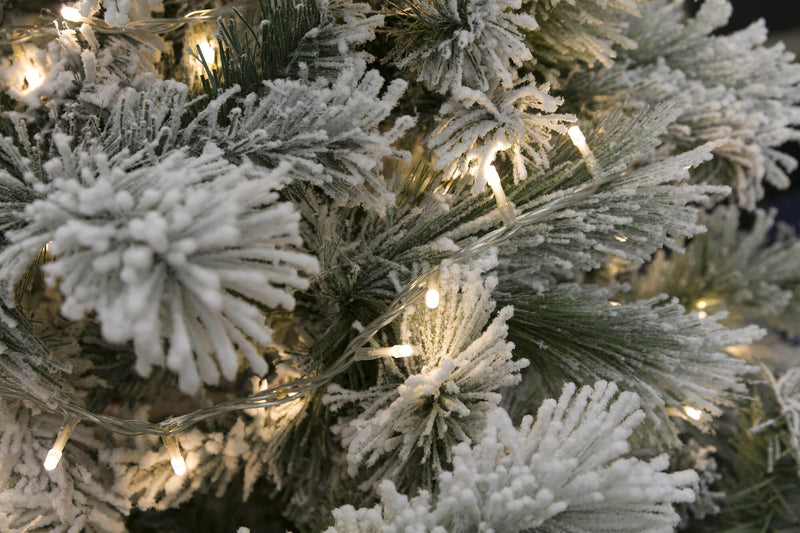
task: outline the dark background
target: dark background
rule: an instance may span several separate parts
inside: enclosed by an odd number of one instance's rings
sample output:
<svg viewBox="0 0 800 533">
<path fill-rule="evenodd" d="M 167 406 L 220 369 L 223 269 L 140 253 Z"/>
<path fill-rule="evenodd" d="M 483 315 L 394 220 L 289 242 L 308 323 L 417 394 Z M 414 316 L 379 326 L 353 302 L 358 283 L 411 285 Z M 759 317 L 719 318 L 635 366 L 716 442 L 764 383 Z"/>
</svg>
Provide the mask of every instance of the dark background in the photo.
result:
<svg viewBox="0 0 800 533">
<path fill-rule="evenodd" d="M 800 28 L 800 3 L 796 0 L 731 0 L 734 7 L 733 15 L 728 29 L 738 29 L 748 25 L 751 21 L 761 18 L 766 19 L 767 25 L 771 31 L 788 30 L 795 28 Z"/>
</svg>

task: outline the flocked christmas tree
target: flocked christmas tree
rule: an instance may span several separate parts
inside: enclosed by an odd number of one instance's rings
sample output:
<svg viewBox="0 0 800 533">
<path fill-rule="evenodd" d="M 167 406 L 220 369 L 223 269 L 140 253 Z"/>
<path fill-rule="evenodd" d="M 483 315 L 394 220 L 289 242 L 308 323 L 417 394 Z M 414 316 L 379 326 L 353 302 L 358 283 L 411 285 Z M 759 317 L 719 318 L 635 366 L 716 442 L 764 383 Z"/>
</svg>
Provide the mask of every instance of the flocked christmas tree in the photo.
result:
<svg viewBox="0 0 800 533">
<path fill-rule="evenodd" d="M 781 45 L 767 46 L 763 22 L 727 35 L 715 33 L 731 16 L 728 0 L 706 0 L 693 15 L 679 0 L 300 0 L 87 0 L 43 6 L 6 0 L 0 7 L 3 26 L 0 108 L 0 531 L 191 531 L 470 532 L 559 531 L 784 530 L 800 527 L 800 354 L 792 341 L 800 331 L 800 237 L 759 205 L 767 189 L 786 189 L 796 162 L 778 149 L 800 135 L 800 67 Z"/>
</svg>

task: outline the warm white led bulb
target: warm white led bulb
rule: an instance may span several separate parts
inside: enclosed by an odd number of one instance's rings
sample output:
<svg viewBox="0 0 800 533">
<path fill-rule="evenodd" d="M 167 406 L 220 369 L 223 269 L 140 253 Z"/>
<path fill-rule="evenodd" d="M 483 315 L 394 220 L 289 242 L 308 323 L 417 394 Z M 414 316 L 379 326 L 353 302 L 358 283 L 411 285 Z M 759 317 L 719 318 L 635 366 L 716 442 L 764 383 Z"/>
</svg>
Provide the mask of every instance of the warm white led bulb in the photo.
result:
<svg viewBox="0 0 800 533">
<path fill-rule="evenodd" d="M 406 358 L 414 355 L 414 348 L 410 345 L 396 345 L 388 347 L 380 347 L 358 348 L 355 354 L 355 360 L 360 361 L 376 359 L 382 358 L 390 356 L 394 358 Z M 290 396 L 295 393 L 289 393 Z"/>
<path fill-rule="evenodd" d="M 425 300 L 427 308 L 434 309 L 439 305 L 440 296 L 439 293 L 436 289 L 429 289 L 426 294 Z"/>
<path fill-rule="evenodd" d="M 410 357 L 413 353 L 413 347 L 409 345 L 403 344 L 405 345 L 397 345 L 392 347 L 392 356 L 396 358 L 403 358 Z"/>
<path fill-rule="evenodd" d="M 696 308 L 701 310 L 706 308 L 708 306 L 708 302 L 705 301 L 705 300 L 701 300 L 696 303 Z"/>
<path fill-rule="evenodd" d="M 171 459 L 170 462 L 173 468 L 175 474 L 179 476 L 183 476 L 186 472 L 187 468 L 184 459 L 180 456 Z"/>
<path fill-rule="evenodd" d="M 60 12 L 61 16 L 66 20 L 72 22 L 81 22 L 83 18 L 80 13 L 76 8 L 68 6 L 63 6 Z"/>
<path fill-rule="evenodd" d="M 588 148 L 585 137 L 582 132 L 578 126 L 571 126 L 567 131 L 568 134 L 574 145 L 583 153 L 583 148 Z"/>
<path fill-rule="evenodd" d="M 56 449 L 50 449 L 47 454 L 45 460 L 43 464 L 44 470 L 51 471 L 55 469 L 59 463 L 61 456 L 62 456 L 62 452 Z"/>
<path fill-rule="evenodd" d="M 493 189 L 500 186 L 500 176 L 493 164 L 491 164 L 486 167 L 485 176 L 486 181 Z"/>
<path fill-rule="evenodd" d="M 42 73 L 35 67 L 30 67 L 25 73 L 25 79 L 28 85 L 28 90 L 34 90 L 41 86 L 44 80 Z"/>
<path fill-rule="evenodd" d="M 214 48 L 206 41 L 201 41 L 198 46 L 202 57 L 206 63 L 210 65 L 214 63 L 216 53 Z"/>
<path fill-rule="evenodd" d="M 687 416 L 693 419 L 694 420 L 700 420 L 702 417 L 702 411 L 690 406 L 684 406 L 684 410 Z"/>
<path fill-rule="evenodd" d="M 507 198 L 503 189 L 498 172 L 492 163 L 483 165 L 483 176 L 487 183 L 492 189 L 501 217 L 506 225 L 512 225 L 515 221 L 514 206 Z"/>
<path fill-rule="evenodd" d="M 701 311 L 698 311 L 698 318 L 702 320 L 708 317 L 708 313 L 705 311 Z"/>
<path fill-rule="evenodd" d="M 176 475 L 181 476 L 185 474 L 187 470 L 185 462 L 181 454 L 179 444 L 177 438 L 173 435 L 162 436 L 162 440 L 170 456 L 170 462 Z"/>
<path fill-rule="evenodd" d="M 74 417 L 68 416 L 59 431 L 52 448 L 49 450 L 43 463 L 43 467 L 48 471 L 54 470 L 57 466 L 62 456 L 62 453 L 73 430 L 79 420 Z"/>
<path fill-rule="evenodd" d="M 581 154 L 588 171 L 594 177 L 598 177 L 600 174 L 600 168 L 596 159 L 590 148 L 588 146 L 584 135 L 578 126 L 572 126 L 567 131 L 568 135 L 575 146 Z"/>
</svg>

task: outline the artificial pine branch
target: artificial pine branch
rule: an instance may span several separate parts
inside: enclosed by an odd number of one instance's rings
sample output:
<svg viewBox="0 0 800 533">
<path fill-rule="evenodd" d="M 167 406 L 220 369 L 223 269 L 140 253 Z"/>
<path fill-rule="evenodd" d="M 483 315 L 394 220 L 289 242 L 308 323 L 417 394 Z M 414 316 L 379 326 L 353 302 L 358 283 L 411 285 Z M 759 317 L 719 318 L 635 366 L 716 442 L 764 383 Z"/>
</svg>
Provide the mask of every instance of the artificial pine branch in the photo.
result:
<svg viewBox="0 0 800 533">
<path fill-rule="evenodd" d="M 799 70 L 781 47 L 768 48 L 760 25 L 726 36 L 713 35 L 730 13 L 726 0 L 709 0 L 694 18 L 669 0 L 409 0 L 386 2 L 260 0 L 234 5 L 169 0 L 75 0 L 44 27 L 28 29 L 0 63 L 0 284 L 6 304 L 0 335 L 0 455 L 0 530 L 193 528 L 187 513 L 203 506 L 237 514 L 206 521 L 225 530 L 267 531 L 269 516 L 296 530 L 379 531 L 402 527 L 439 531 L 672 530 L 683 516 L 690 527 L 734 521 L 764 527 L 752 510 L 790 525 L 800 439 L 799 375 L 786 337 L 745 347 L 764 333 L 754 323 L 795 332 L 796 235 L 771 235 L 772 215 L 756 209 L 767 185 L 783 187 L 794 162 L 775 147 L 797 137 Z M 773 387 L 754 394 L 753 361 L 765 365 Z M 738 211 L 726 202 L 757 213 L 754 228 L 741 232 Z M 672 468 L 662 451 L 683 456 L 690 471 Z M 60 420 L 65 411 L 83 419 L 67 442 L 71 420 Z M 772 358 L 748 359 L 749 352 L 770 349 Z"/>
<path fill-rule="evenodd" d="M 740 322 L 765 319 L 773 327 L 792 335 L 798 332 L 800 317 L 799 281 L 794 259 L 800 252 L 800 246 L 795 230 L 782 223 L 775 225 L 775 211 L 756 210 L 750 230 L 740 230 L 740 210 L 734 206 L 721 206 L 702 218 L 708 232 L 694 238 L 685 249 L 687 253 L 668 259 L 661 252 L 642 274 L 635 277 L 633 282 L 638 294 L 646 296 L 666 292 L 679 298 L 686 307 L 696 307 L 699 303 L 706 313 L 725 311 L 730 313 L 730 319 Z"/>
<path fill-rule="evenodd" d="M 679 303 L 664 296 L 622 304 L 613 290 L 590 286 L 560 285 L 540 293 L 502 294 L 501 302 L 516 302 L 515 316 L 509 322 L 509 336 L 531 363 L 526 379 L 543 387 L 533 398 L 517 397 L 515 389 L 506 396 L 516 405 L 516 412 L 530 412 L 530 401 L 541 401 L 541 395 L 551 395 L 571 378 L 586 383 L 597 378 L 612 380 L 641 396 L 642 407 L 656 427 L 648 428 L 649 438 L 659 434 L 668 440 L 677 438 L 678 429 L 669 414 L 682 413 L 686 405 L 709 413 L 711 417 L 722 414 L 719 406 L 727 405 L 747 392 L 743 381 L 757 369 L 722 351 L 728 346 L 748 344 L 764 335 L 756 326 L 732 330 L 717 323 L 713 316 L 703 321 L 693 313 L 687 313 Z M 693 420 L 683 415 L 685 419 L 708 430 L 708 419 Z M 682 371 L 676 375 L 675 370 L 680 364 Z"/>
</svg>

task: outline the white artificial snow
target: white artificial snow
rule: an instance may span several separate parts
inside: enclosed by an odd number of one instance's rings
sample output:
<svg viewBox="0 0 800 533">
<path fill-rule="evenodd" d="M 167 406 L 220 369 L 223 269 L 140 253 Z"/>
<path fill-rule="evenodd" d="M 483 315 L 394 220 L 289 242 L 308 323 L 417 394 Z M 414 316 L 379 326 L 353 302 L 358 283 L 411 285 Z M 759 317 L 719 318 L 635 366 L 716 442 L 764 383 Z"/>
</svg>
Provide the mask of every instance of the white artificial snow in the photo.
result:
<svg viewBox="0 0 800 533">
<path fill-rule="evenodd" d="M 210 143 L 199 157 L 188 157 L 178 150 L 152 167 L 128 168 L 125 163 L 70 148 L 71 139 L 58 133 L 54 138 L 60 156 L 44 164 L 49 182 L 35 186 L 42 198 L 29 205 L 24 212 L 25 228 L 7 234 L 13 244 L 0 253 L 7 288 L 24 272 L 36 251 L 49 242 L 56 261 L 45 266 L 50 285 L 57 285 L 65 297 L 61 312 L 75 320 L 94 310 L 107 340 L 119 343 L 133 340 L 137 356 L 136 370 L 147 376 L 152 366 L 166 366 L 179 375 L 179 386 L 184 392 L 195 393 L 202 383 L 217 383 L 221 374 L 233 380 L 239 368 L 239 349 L 255 373 L 264 374 L 268 368 L 256 346 L 271 343 L 271 332 L 258 305 L 293 309 L 292 289 L 308 287 L 308 281 L 301 272 L 314 273 L 318 269 L 316 259 L 299 251 L 298 216 L 289 203 L 278 203 L 275 189 L 283 185 L 287 169 L 284 165 L 271 172 L 248 164 L 233 165 L 222 159 L 220 150 Z M 165 358 L 164 341 L 170 343 Z"/>
<path fill-rule="evenodd" d="M 103 20 L 108 24 L 112 26 L 123 26 L 133 20 L 148 18 L 153 14 L 163 12 L 164 8 L 163 4 L 163 0 L 79 0 L 72 5 L 85 17 L 98 15 L 98 10 L 103 9 Z"/>
<path fill-rule="evenodd" d="M 519 213 L 542 211 L 537 222 L 522 228 L 517 236 L 499 247 L 501 267 L 516 274 L 504 277 L 505 284 L 534 285 L 556 279 L 568 279 L 580 272 L 599 268 L 616 257 L 637 264 L 645 263 L 660 247 L 681 250 L 681 237 L 702 233 L 705 229 L 697 220 L 698 205 L 705 205 L 729 192 L 727 187 L 686 184 L 690 169 L 710 159 L 713 144 L 661 159 L 649 159 L 650 150 L 658 144 L 658 131 L 671 121 L 677 111 L 668 104 L 648 110 L 622 123 L 612 115 L 601 125 L 604 135 L 588 138 L 602 167 L 617 170 L 590 195 L 578 195 L 573 187 L 558 188 L 551 194 L 534 196 L 533 200 L 516 204 Z M 580 173 L 586 172 L 579 158 L 574 165 L 550 170 L 521 184 L 519 189 L 534 188 L 543 180 L 570 183 L 573 179 L 583 183 Z M 473 219 L 446 235 L 459 243 L 496 226 L 496 218 Z M 559 202 L 560 209 L 547 210 L 548 204 Z"/>
<path fill-rule="evenodd" d="M 519 10 L 523 2 L 519 0 L 407 0 L 398 4 L 402 29 L 396 31 L 396 47 L 391 56 L 397 66 L 417 73 L 417 80 L 440 92 L 456 90 L 463 86 L 484 91 L 498 83 L 509 90 L 516 80 L 516 69 L 533 56 L 523 40 L 524 33 L 538 28 L 535 18 Z M 425 35 L 426 39 L 407 39 L 406 34 Z"/>
<path fill-rule="evenodd" d="M 698 474 L 698 483 L 695 501 L 686 506 L 692 517 L 698 520 L 702 520 L 707 517 L 719 514 L 720 510 L 720 505 L 724 500 L 726 494 L 718 490 L 714 490 L 722 478 L 722 474 L 718 470 L 718 465 L 715 457 L 718 450 L 713 446 L 701 446 L 695 439 L 691 439 L 681 448 L 679 464 L 681 468 L 689 467 Z M 686 529 L 689 517 L 684 513 L 680 529 Z"/>
<path fill-rule="evenodd" d="M 779 403 L 781 411 L 781 417 L 784 419 L 787 430 L 789 444 L 791 448 L 791 452 L 798 463 L 798 475 L 800 478 L 800 367 L 793 367 L 783 374 L 776 382 L 772 376 L 770 380 Z"/>
<path fill-rule="evenodd" d="M 156 72 L 155 65 L 167 49 L 166 42 L 157 35 L 149 34 L 135 34 L 136 41 L 114 35 L 107 37 L 101 47 L 91 26 L 83 24 L 77 32 L 71 29 L 61 29 L 57 38 L 41 48 L 26 44 L 20 45 L 15 54 L 0 61 L 0 88 L 12 98 L 25 104 L 28 113 L 38 109 L 46 102 L 73 102 L 73 95 L 78 92 L 77 101 L 94 106 L 93 112 L 113 105 L 122 86 L 128 85 L 131 78 L 152 75 Z M 39 81 L 32 85 L 33 78 Z"/>
<path fill-rule="evenodd" d="M 781 46 L 767 47 L 762 23 L 727 36 L 710 35 L 728 21 L 728 1 L 707 0 L 694 18 L 675 0 L 399 0 L 387 3 L 344 0 L 263 0 L 302 29 L 287 42 L 287 61 L 246 93 L 223 76 L 201 89 L 193 60 L 177 51 L 201 39 L 215 41 L 206 24 L 161 35 L 132 31 L 133 23 L 163 12 L 163 0 L 78 0 L 69 4 L 109 25 L 132 25 L 117 35 L 71 24 L 59 25 L 59 37 L 40 49 L 21 44 L 0 68 L 0 87 L 11 98 L 0 149 L 0 384 L 60 410 L 66 402 L 123 418 L 150 419 L 145 403 L 171 403 L 173 391 L 132 390 L 133 410 L 114 401 L 129 390 L 115 369 L 130 356 L 142 376 L 161 365 L 176 373 L 181 391 L 199 394 L 203 406 L 244 394 L 239 388 L 202 392 L 201 385 L 241 377 L 242 357 L 263 380 L 251 376 L 250 394 L 328 371 L 343 347 L 431 262 L 443 266 L 429 281 L 440 293 L 439 307 L 409 306 L 364 346 L 413 345 L 412 357 L 340 365 L 333 384 L 272 407 L 216 418 L 176 435 L 188 472 L 175 476 L 167 450 L 157 436 L 111 437 L 79 424 L 55 471 L 44 472 L 41 462 L 62 420 L 13 401 L 0 402 L 0 531 L 122 531 L 131 508 L 160 511 L 226 494 L 233 481 L 242 479 L 244 500 L 279 496 L 282 516 L 303 530 L 318 525 L 333 506 L 334 532 L 670 531 L 679 521 L 672 505 L 697 499 L 696 514 L 716 511 L 711 447 L 688 449 L 699 472 L 666 473 L 667 457 L 642 458 L 673 443 L 684 422 L 705 430 L 733 396 L 746 394 L 751 366 L 723 350 L 759 338 L 759 327 L 730 325 L 739 318 L 763 320 L 793 333 L 798 312 L 797 237 L 781 229 L 771 242 L 772 215 L 754 209 L 767 183 L 783 188 L 795 161 L 775 149 L 799 137 L 800 69 Z M 524 223 L 508 229 L 514 236 L 470 264 L 450 264 L 446 258 L 498 229 L 499 218 L 483 181 L 492 162 Z M 766 423 L 800 456 L 799 374 L 793 368 L 773 382 L 781 415 Z M 683 278 L 659 296 L 625 301 L 614 283 L 667 247 L 650 272 Z M 34 334 L 12 304 L 40 310 L 58 288 L 69 325 L 45 317 Z M 599 166 L 590 174 L 563 132 L 574 118 L 558 108 L 576 111 Z M 686 311 L 710 277 L 723 289 L 732 313 Z M 698 220 L 697 215 L 733 189 L 742 208 L 756 211 L 752 232 L 736 232 L 738 210 L 728 207 Z M 226 14 L 217 27 L 251 43 L 248 27 Z M 274 326 L 277 356 L 283 363 L 268 369 L 263 345 L 272 341 Z M 593 387 L 566 386 L 559 400 L 538 400 L 567 381 L 593 383 Z M 370 50 L 389 50 L 384 69 L 370 70 Z M 636 435 L 636 457 L 627 457 L 632 431 L 646 416 L 650 425 Z M 255 20 L 255 31 L 276 31 L 276 20 Z M 182 0 L 169 9 L 176 17 L 195 7 Z M 24 85 L 31 67 L 41 71 L 41 84 Z M 41 253 L 49 289 L 37 288 Z M 713 262 L 706 250 L 725 257 L 725 269 Z M 696 422 L 683 415 L 689 406 L 701 414 Z M 229 61 L 248 59 L 231 46 Z M 303 308 L 292 313 L 298 289 Z"/>
<path fill-rule="evenodd" d="M 441 122 L 426 142 L 436 156 L 435 168 L 444 170 L 445 179 L 453 179 L 462 176 L 474 182 L 473 191 L 481 191 L 485 185 L 485 176 L 477 170 L 485 157 L 491 164 L 497 152 L 504 152 L 512 163 L 515 183 L 527 177 L 528 168 L 539 169 L 549 166 L 546 153 L 551 149 L 550 138 L 552 133 L 566 133 L 566 123 L 575 121 L 575 117 L 567 114 L 555 114 L 556 109 L 563 103 L 563 99 L 548 94 L 549 88 L 547 84 L 538 86 L 531 75 L 508 87 L 495 87 L 488 94 L 464 89 L 454 92 L 454 97 L 444 104 L 440 110 Z"/>
<path fill-rule="evenodd" d="M 186 473 L 181 476 L 175 475 L 168 452 L 159 438 L 152 436 L 125 441 L 120 439 L 114 442 L 114 446 L 100 453 L 100 462 L 114 474 L 114 493 L 126 498 L 132 506 L 142 510 L 162 510 L 177 507 L 190 500 L 199 492 L 210 491 L 218 497 L 222 496 L 240 467 L 240 455 L 249 448 L 245 440 L 244 425 L 241 419 L 225 434 L 218 432 L 202 432 L 196 429 L 177 435 L 181 453 L 186 465 Z M 146 417 L 147 412 L 139 412 L 136 417 Z"/>
<path fill-rule="evenodd" d="M 33 321 L 22 313 L 2 306 L 0 310 L 0 384 L 17 387 L 46 404 L 52 404 L 55 397 L 72 398 L 76 397 L 76 391 L 68 379 L 73 369 L 70 359 L 74 358 L 79 349 L 76 345 L 67 341 L 68 337 L 63 336 L 54 343 L 52 337 L 49 342 L 58 352 L 57 356 L 36 334 Z"/>
<path fill-rule="evenodd" d="M 638 102 L 652 105 L 666 98 L 680 97 L 682 114 L 664 137 L 667 151 L 693 147 L 712 141 L 719 141 L 714 149 L 715 159 L 693 173 L 695 182 L 728 184 L 735 190 L 739 206 L 754 211 L 757 202 L 764 196 L 766 183 L 782 190 L 790 185 L 789 175 L 798 165 L 793 157 L 778 150 L 781 145 L 799 139 L 800 114 L 797 105 L 800 101 L 800 67 L 781 42 L 767 47 L 767 32 L 763 20 L 728 35 L 715 35 L 711 33 L 727 24 L 732 8 L 728 0 L 711 0 L 704 2 L 696 15 L 688 20 L 680 4 L 659 0 L 649 4 L 640 19 L 632 19 L 628 36 L 640 44 L 636 49 L 624 52 L 614 68 L 587 75 L 592 80 L 576 84 L 573 90 L 601 93 L 599 99 L 606 107 L 610 93 L 616 93 L 614 98 L 628 105 Z"/>
<path fill-rule="evenodd" d="M 500 402 L 499 389 L 519 382 L 519 370 L 528 365 L 527 361 L 511 361 L 513 344 L 505 341 L 508 319 L 514 314 L 511 307 L 504 308 L 490 321 L 495 305 L 490 294 L 497 281 L 492 275 L 484 277 L 483 272 L 494 264 L 492 258 L 469 266 L 444 265 L 437 281 L 441 302 L 436 309 L 420 306 L 408 310 L 404 317 L 400 341 L 418 348 L 419 353 L 398 363 L 388 361 L 386 371 L 375 386 L 363 392 L 348 391 L 338 386 L 330 386 L 324 401 L 337 410 L 352 401 L 358 405 L 358 416 L 339 424 L 335 431 L 341 434 L 348 449 L 348 471 L 354 476 L 365 467 L 376 467 L 380 475 L 397 475 L 404 468 L 413 468 L 414 461 L 430 464 L 434 472 L 450 462 L 449 448 L 456 443 L 475 438 L 485 422 L 486 414 Z M 380 479 L 376 474 L 365 486 Z"/>
<path fill-rule="evenodd" d="M 549 77 L 556 78 L 561 77 L 555 68 L 574 69 L 577 62 L 582 62 L 591 67 L 601 65 L 607 68 L 612 66 L 620 50 L 633 49 L 637 48 L 637 42 L 628 35 L 629 18 L 640 16 L 640 7 L 648 4 L 650 0 L 539 0 L 526 3 L 539 23 L 539 27 L 526 36 L 535 60 L 539 63 L 538 68 L 545 69 Z M 553 67 L 553 71 L 546 70 Z"/>
<path fill-rule="evenodd" d="M 58 430 L 61 418 L 53 415 L 32 415 L 30 409 L 15 401 L 4 402 L 0 406 L 0 511 L 0 531 L 11 533 L 24 533 L 32 531 L 47 531 L 63 533 L 121 533 L 125 532 L 124 517 L 130 509 L 127 499 L 109 490 L 105 483 L 105 469 L 97 460 L 96 454 L 105 444 L 92 436 L 86 428 L 79 427 L 73 432 L 72 441 L 56 469 L 50 472 L 43 469 L 42 462 Z"/>
<path fill-rule="evenodd" d="M 68 30 L 42 48 L 27 44 L 20 45 L 17 54 L 3 58 L 0 62 L 0 86 L 10 97 L 23 103 L 30 110 L 39 109 L 47 99 L 61 99 L 75 88 L 75 76 L 70 70 L 72 59 L 81 52 L 74 38 L 74 32 Z"/>
<path fill-rule="evenodd" d="M 795 230 L 781 223 L 775 224 L 776 212 L 758 209 L 753 214 L 752 223 L 747 230 L 740 229 L 741 210 L 733 205 L 722 205 L 700 219 L 709 231 L 695 238 L 686 248 L 686 254 L 668 259 L 661 253 L 657 254 L 646 271 L 637 277 L 637 286 L 640 293 L 647 295 L 668 292 L 693 305 L 698 300 L 708 298 L 710 306 L 707 311 L 727 310 L 742 316 L 766 319 L 772 326 L 791 335 L 800 333 L 800 304 L 797 297 L 800 292 L 800 273 L 795 266 L 800 259 L 800 241 Z"/>
<path fill-rule="evenodd" d="M 390 127 L 386 127 L 386 120 L 404 93 L 407 83 L 400 79 L 386 85 L 377 70 L 367 70 L 364 60 L 352 59 L 345 63 L 332 81 L 321 77 L 316 79 L 278 79 L 265 82 L 266 94 L 241 95 L 238 85 L 223 92 L 209 103 L 186 124 L 181 111 L 188 107 L 190 90 L 186 85 L 171 80 L 144 82 L 141 89 L 125 89 L 115 100 L 105 142 L 134 151 L 145 149 L 155 157 L 156 148 L 189 146 L 201 148 L 208 141 L 221 147 L 229 157 L 248 157 L 258 164 L 272 168 L 281 163 L 290 163 L 287 178 L 320 187 L 337 205 L 359 206 L 383 214 L 395 199 L 382 174 L 382 160 L 388 157 L 407 158 L 409 153 L 392 146 L 415 122 L 410 116 L 396 117 Z M 226 116 L 221 114 L 227 105 L 233 107 Z"/>
<path fill-rule="evenodd" d="M 406 82 L 396 80 L 384 88 L 384 80 L 376 70 L 367 71 L 365 62 L 359 60 L 351 63 L 331 82 L 321 78 L 313 81 L 280 79 L 264 83 L 269 93 L 262 99 L 253 94 L 245 98 L 239 114 L 228 129 L 214 128 L 198 134 L 207 135 L 230 151 L 254 154 L 258 160 L 273 164 L 281 161 L 292 162 L 292 178 L 319 186 L 339 205 L 359 205 L 382 213 L 395 198 L 387 189 L 381 171 L 382 157 L 405 155 L 391 145 L 415 122 L 409 117 L 398 117 L 391 129 L 381 130 L 381 124 L 395 107 L 406 88 Z M 216 122 L 216 117 L 200 115 L 186 130 L 184 135 L 191 136 L 196 130 Z"/>
<path fill-rule="evenodd" d="M 529 530 L 586 532 L 595 531 L 672 531 L 680 519 L 672 504 L 693 501 L 697 474 L 690 470 L 668 474 L 664 472 L 670 463 L 667 456 L 661 455 L 648 462 L 636 458 L 624 457 L 630 450 L 627 439 L 644 418 L 636 394 L 622 393 L 617 398 L 617 386 L 603 381 L 577 391 L 573 384 L 566 385 L 559 400 L 547 399 L 539 408 L 536 418 L 526 416 L 517 429 L 503 409 L 497 408 L 487 414 L 485 429 L 475 444 L 462 443 L 453 447 L 453 468 L 439 474 L 438 489 L 433 497 L 426 490 L 411 499 L 397 491 L 392 481 L 384 480 L 379 486 L 380 503 L 372 508 L 339 507 L 333 511 L 335 523 L 326 533 L 413 531 L 451 533 L 477 531 L 510 533 Z"/>
<path fill-rule="evenodd" d="M 520 387 L 506 391 L 503 398 L 507 403 L 522 403 L 514 409 L 515 413 L 529 412 L 532 408 L 529 390 L 539 385 L 539 375 L 561 374 L 585 380 L 600 378 L 613 380 L 639 396 L 641 407 L 653 424 L 642 438 L 650 443 L 669 442 L 677 445 L 679 429 L 673 419 L 674 413 L 682 413 L 687 405 L 703 413 L 699 419 L 688 421 L 703 430 L 709 430 L 712 418 L 722 414 L 722 406 L 731 404 L 733 399 L 746 393 L 746 378 L 753 375 L 756 368 L 726 352 L 726 347 L 750 343 L 761 338 L 765 331 L 753 325 L 738 328 L 721 324 L 724 314 L 713 315 L 701 320 L 696 312 L 688 311 L 678 301 L 663 294 L 644 300 L 610 304 L 619 288 L 604 288 L 586 284 L 576 285 L 564 283 L 548 287 L 539 293 L 533 291 L 499 295 L 504 302 L 518 300 L 514 326 L 516 331 L 524 331 L 525 349 L 518 354 L 529 357 L 539 370 L 539 374 L 526 374 Z M 559 338 L 592 338 L 590 343 L 562 343 Z M 554 376 L 546 381 L 551 391 L 560 381 Z"/>
</svg>

